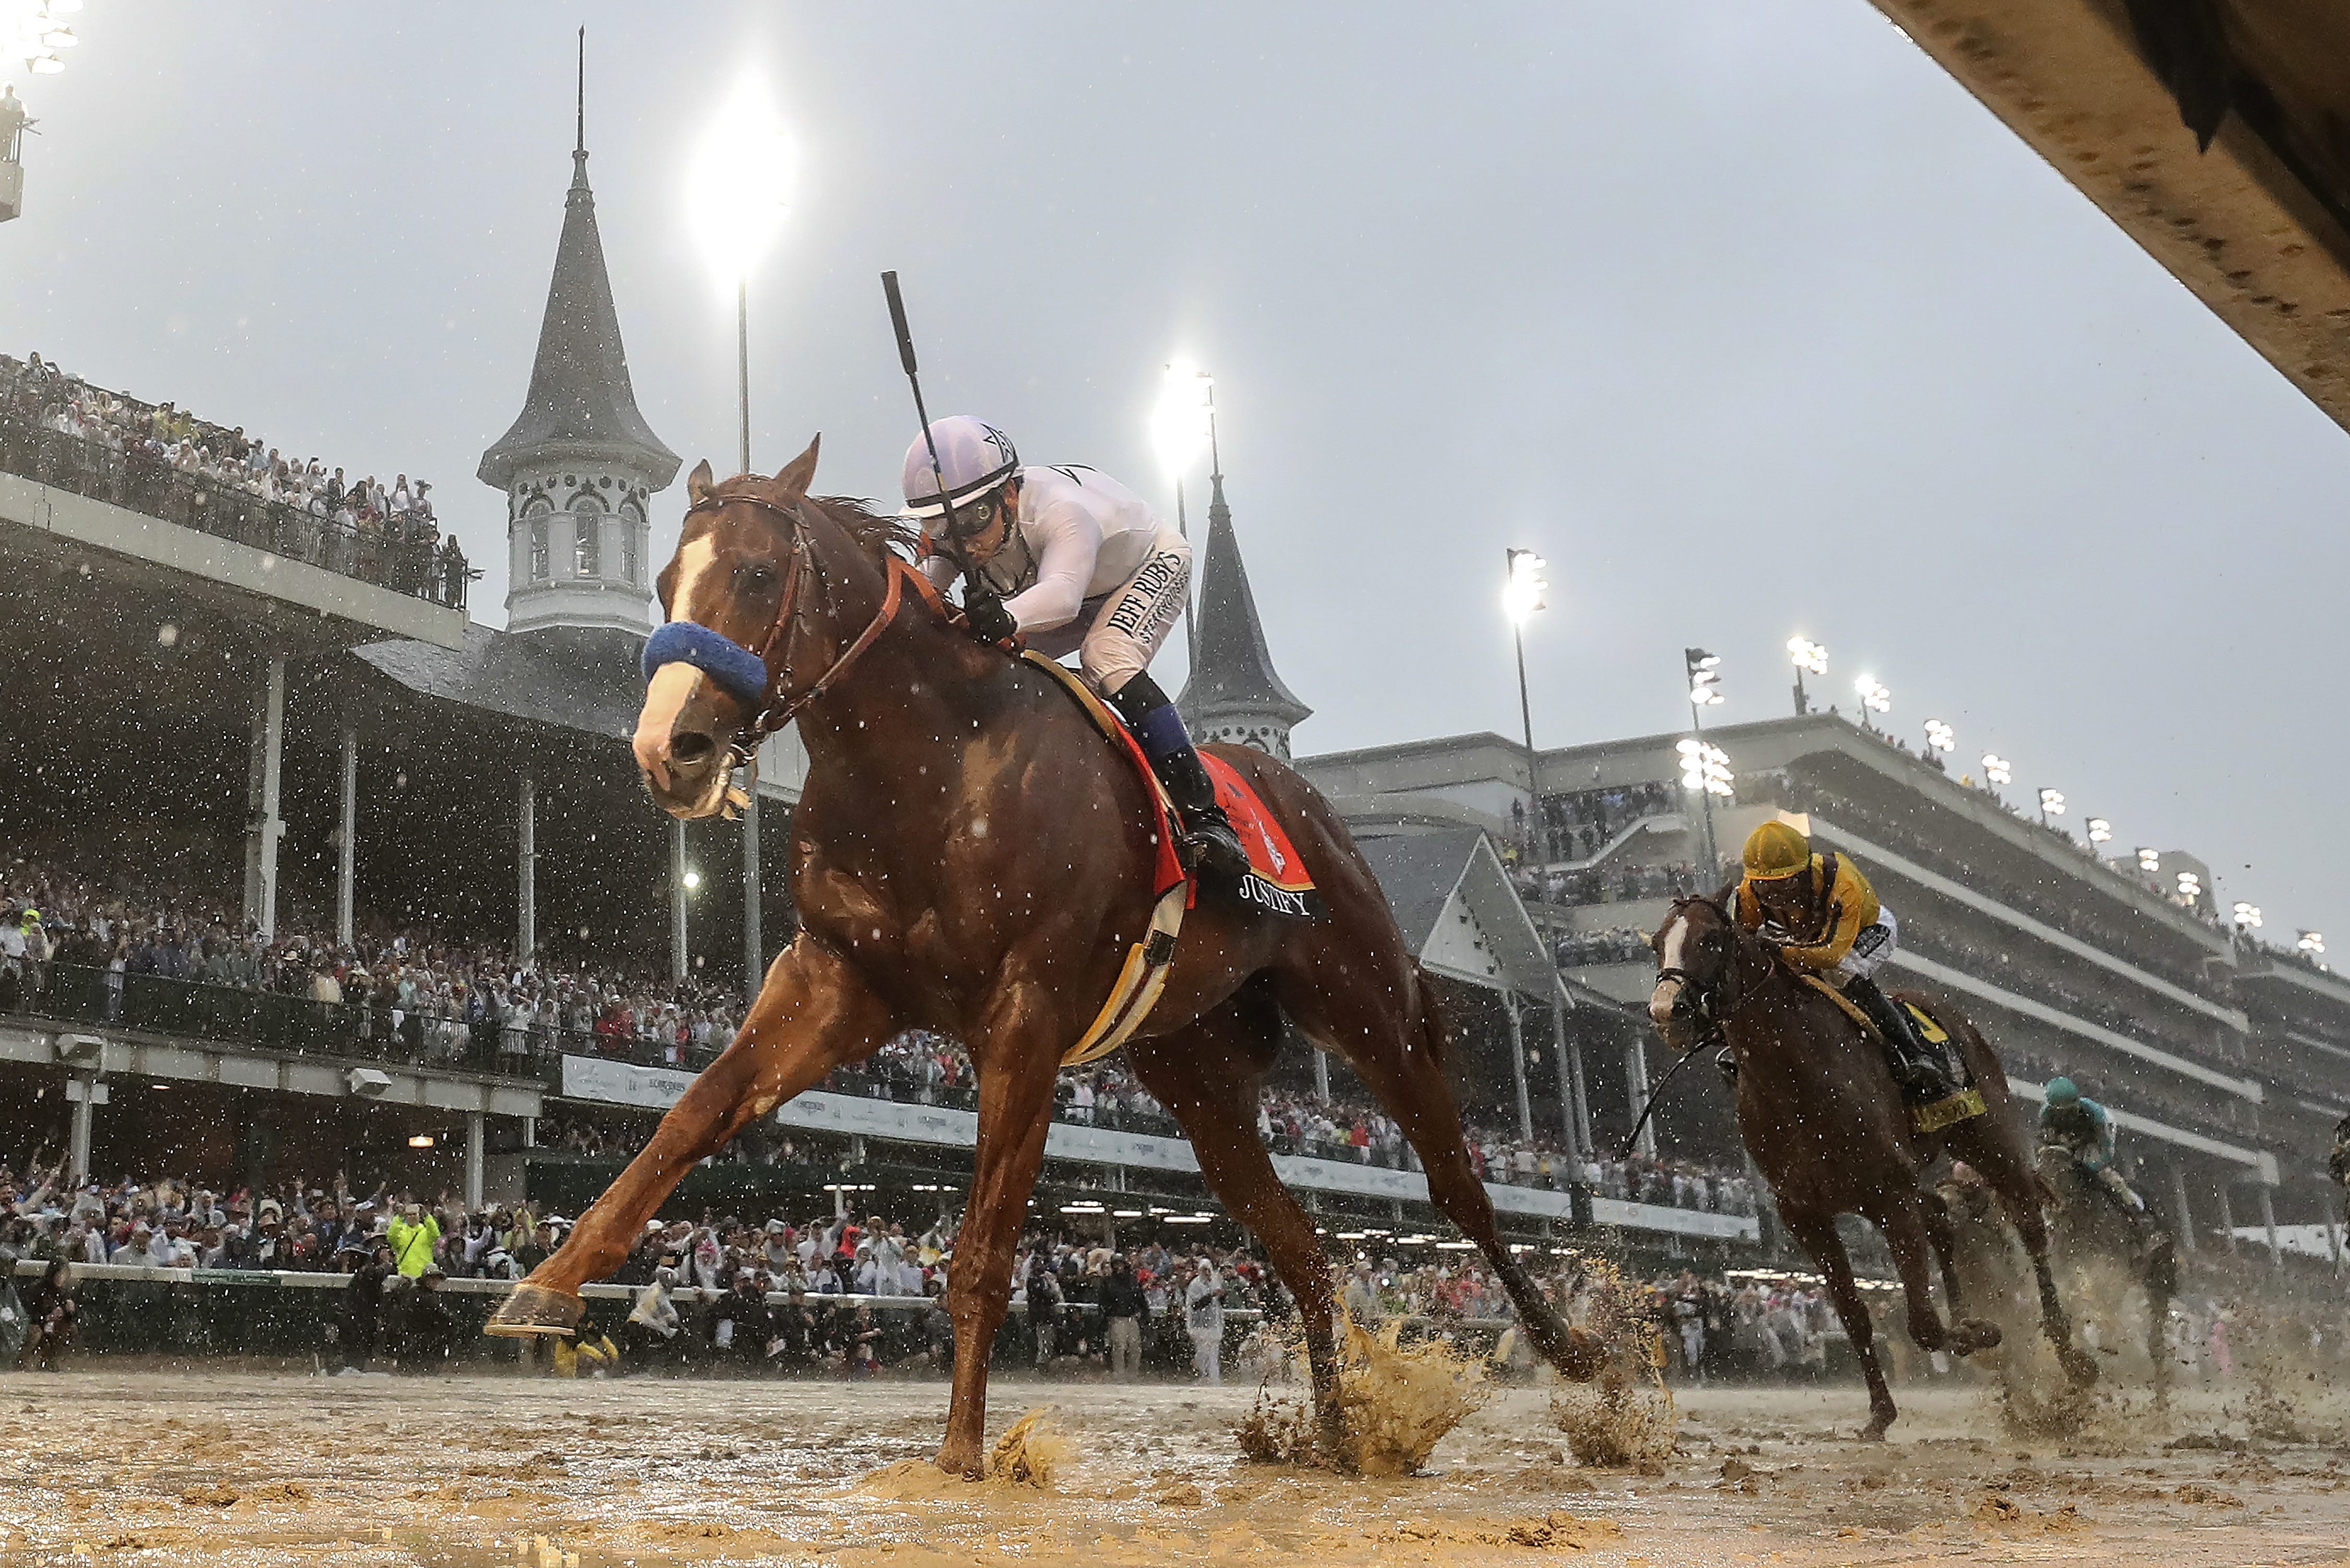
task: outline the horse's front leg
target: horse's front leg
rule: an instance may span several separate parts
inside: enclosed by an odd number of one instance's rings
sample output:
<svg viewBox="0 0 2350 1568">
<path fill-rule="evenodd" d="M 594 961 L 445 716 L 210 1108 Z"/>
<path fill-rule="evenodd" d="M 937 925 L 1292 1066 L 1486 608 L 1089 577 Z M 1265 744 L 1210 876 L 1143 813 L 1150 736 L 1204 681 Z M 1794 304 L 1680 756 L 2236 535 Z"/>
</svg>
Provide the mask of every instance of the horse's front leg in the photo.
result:
<svg viewBox="0 0 2350 1568">
<path fill-rule="evenodd" d="M 1006 983 L 990 1001 L 970 1043 L 977 1074 L 979 1106 L 973 1178 L 949 1270 L 949 1303 L 956 1334 L 952 1389 L 945 1438 L 937 1459 L 940 1468 L 956 1475 L 978 1475 L 983 1468 L 988 1363 L 1008 1308 L 1014 1257 L 1044 1153 L 1062 1043 L 1076 1039 L 1046 987 L 1024 981 Z"/>
<path fill-rule="evenodd" d="M 621 1263 L 650 1218 L 695 1163 L 723 1147 L 744 1126 L 820 1081 L 832 1068 L 871 1053 L 886 1035 L 890 1012 L 852 967 L 805 931 L 775 961 L 745 1022 L 728 1048 L 693 1080 L 640 1153 L 580 1219 L 561 1248 L 517 1287 L 489 1325 L 489 1333 L 514 1335 L 571 1332 L 585 1311 L 578 1286 L 608 1274 Z"/>
</svg>

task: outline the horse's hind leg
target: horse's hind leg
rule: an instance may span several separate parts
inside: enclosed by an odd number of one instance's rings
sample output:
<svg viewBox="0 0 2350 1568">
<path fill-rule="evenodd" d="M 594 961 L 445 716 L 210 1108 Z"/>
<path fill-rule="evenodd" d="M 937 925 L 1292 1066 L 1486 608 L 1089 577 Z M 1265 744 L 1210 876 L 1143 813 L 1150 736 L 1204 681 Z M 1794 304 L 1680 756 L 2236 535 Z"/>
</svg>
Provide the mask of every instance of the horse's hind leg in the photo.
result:
<svg viewBox="0 0 2350 1568">
<path fill-rule="evenodd" d="M 1252 985 L 1187 1028 L 1164 1037 L 1130 1044 L 1128 1062 L 1146 1088 L 1179 1120 L 1200 1162 L 1203 1177 L 1228 1210 L 1263 1243 L 1283 1282 L 1296 1301 L 1307 1351 L 1324 1454 L 1334 1465 L 1347 1461 L 1338 1398 L 1333 1276 L 1310 1218 L 1281 1183 L 1254 1126 L 1259 1081 L 1281 1040 L 1280 1015 L 1265 988 Z"/>
<path fill-rule="evenodd" d="M 1950 1349 L 1961 1355 L 1998 1346 L 2004 1336 L 1996 1323 L 1966 1314 L 1962 1283 L 1956 1264 L 1954 1227 L 1947 1206 L 1937 1193 L 1924 1192 L 1919 1195 L 1918 1209 L 1943 1281 L 1950 1319 Z"/>
<path fill-rule="evenodd" d="M 2084 1387 L 2096 1381 L 2098 1371 L 2095 1359 L 2074 1344 L 2073 1326 L 2055 1283 L 2050 1259 L 2050 1236 L 2042 1205 L 2045 1184 L 2012 1137 L 1953 1137 L 1952 1152 L 1980 1170 L 1996 1193 L 2032 1263 L 2041 1311 L 2042 1327 L 2070 1382 Z M 1961 1130 L 1970 1133 L 1977 1124 L 1970 1122 Z"/>
<path fill-rule="evenodd" d="M 1819 1267 L 1826 1283 L 1832 1302 L 1863 1371 L 1870 1397 L 1871 1419 L 1861 1434 L 1866 1440 L 1880 1440 L 1898 1414 L 1873 1345 L 1873 1326 L 1867 1307 L 1855 1282 L 1844 1245 L 1832 1216 L 1787 1207 L 1783 1198 L 1780 1210 L 1782 1222 Z"/>
<path fill-rule="evenodd" d="M 1382 989 L 1370 981 L 1343 988 L 1283 983 L 1280 992 L 1283 1006 L 1309 1036 L 1346 1059 L 1399 1126 L 1423 1162 L 1431 1201 L 1479 1248 L 1509 1294 L 1532 1345 L 1565 1378 L 1586 1383 L 1598 1375 L 1607 1352 L 1590 1334 L 1567 1326 L 1499 1236 L 1490 1197 L 1475 1174 L 1461 1135 L 1460 1112 L 1443 1074 L 1444 1023 L 1429 979 L 1404 956 L 1392 983 Z"/>
</svg>

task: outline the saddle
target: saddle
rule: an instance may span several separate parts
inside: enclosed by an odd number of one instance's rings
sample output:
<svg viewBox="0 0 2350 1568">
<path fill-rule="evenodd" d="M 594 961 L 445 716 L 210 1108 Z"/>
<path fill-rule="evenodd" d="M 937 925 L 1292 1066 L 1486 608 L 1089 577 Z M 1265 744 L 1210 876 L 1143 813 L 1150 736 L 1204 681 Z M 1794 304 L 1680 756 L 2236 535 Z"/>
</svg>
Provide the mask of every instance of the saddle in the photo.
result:
<svg viewBox="0 0 2350 1568">
<path fill-rule="evenodd" d="M 1938 1101 L 1908 1107 L 1913 1126 L 1919 1133 L 1934 1133 L 1986 1113 L 1987 1106 L 1981 1092 L 1971 1082 L 1971 1070 L 1953 1044 L 1950 1033 L 1929 1011 L 1905 998 L 1894 999 L 1910 1018 L 1921 1039 L 1941 1049 L 1961 1075 L 1965 1085 L 1956 1093 Z M 1880 1032 L 1862 1009 L 1823 976 L 1803 971 L 1797 978 L 1833 1001 L 1881 1050 L 1888 1047 Z"/>
<path fill-rule="evenodd" d="M 1032 649 L 1022 659 L 1051 676 L 1136 770 L 1144 785 L 1153 811 L 1153 912 L 1143 940 L 1133 944 L 1109 996 L 1087 1030 L 1062 1057 L 1062 1067 L 1080 1065 L 1107 1055 L 1132 1037 L 1154 1007 L 1172 963 L 1184 915 L 1196 902 L 1200 888 L 1177 855 L 1175 809 L 1141 749 L 1128 729 L 1073 670 Z M 1232 897 L 1259 912 L 1284 919 L 1312 919 L 1321 912 L 1320 897 L 1285 829 L 1237 770 L 1217 756 L 1201 753 L 1217 796 L 1249 855 L 1251 869 L 1233 888 Z"/>
</svg>

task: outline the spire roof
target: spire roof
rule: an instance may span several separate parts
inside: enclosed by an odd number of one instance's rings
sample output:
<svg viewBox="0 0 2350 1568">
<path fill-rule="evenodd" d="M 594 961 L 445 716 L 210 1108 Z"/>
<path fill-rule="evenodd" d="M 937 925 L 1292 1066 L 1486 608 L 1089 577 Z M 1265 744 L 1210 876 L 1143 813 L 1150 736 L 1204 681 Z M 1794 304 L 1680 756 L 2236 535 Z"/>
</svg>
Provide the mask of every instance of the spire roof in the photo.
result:
<svg viewBox="0 0 2350 1568">
<path fill-rule="evenodd" d="M 505 489 L 515 468 L 535 460 L 571 457 L 618 460 L 643 471 L 653 490 L 668 485 L 681 461 L 651 431 L 636 406 L 586 171 L 588 153 L 582 145 L 573 151 L 575 169 L 525 408 L 510 431 L 484 452 L 476 474 L 484 483 Z"/>
<path fill-rule="evenodd" d="M 1293 726 L 1313 712 L 1290 691 L 1274 670 L 1224 497 L 1222 473 L 1213 474 L 1191 674 L 1180 703 L 1186 714 L 1211 715 L 1246 710 Z"/>
</svg>

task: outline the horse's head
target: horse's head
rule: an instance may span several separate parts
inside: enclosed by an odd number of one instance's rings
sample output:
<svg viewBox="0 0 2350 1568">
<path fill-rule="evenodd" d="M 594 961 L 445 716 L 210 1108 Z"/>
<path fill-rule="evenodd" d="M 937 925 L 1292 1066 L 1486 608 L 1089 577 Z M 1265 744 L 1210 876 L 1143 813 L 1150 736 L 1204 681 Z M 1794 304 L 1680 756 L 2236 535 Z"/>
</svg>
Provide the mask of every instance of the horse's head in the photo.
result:
<svg viewBox="0 0 2350 1568">
<path fill-rule="evenodd" d="M 816 441 L 771 480 L 750 474 L 714 483 L 706 460 L 688 478 L 689 506 L 677 552 L 656 583 L 666 622 L 647 647 L 648 687 L 632 747 L 649 791 L 661 808 L 681 818 L 706 817 L 723 809 L 732 769 L 731 746 L 772 704 L 785 682 L 801 598 L 806 593 L 818 510 L 807 498 L 819 445 Z"/>
<path fill-rule="evenodd" d="M 1734 1008 L 1738 981 L 1740 934 L 1734 921 L 1720 904 L 1700 897 L 1678 899 L 1650 940 L 1659 963 L 1659 978 L 1649 1002 L 1649 1015 L 1661 1038 L 1673 1049 L 1686 1051 L 1695 1043 L 1695 1026 L 1715 1023 Z"/>
</svg>

